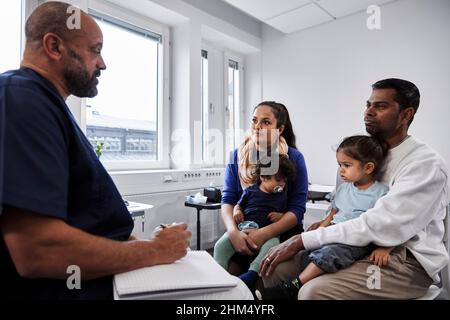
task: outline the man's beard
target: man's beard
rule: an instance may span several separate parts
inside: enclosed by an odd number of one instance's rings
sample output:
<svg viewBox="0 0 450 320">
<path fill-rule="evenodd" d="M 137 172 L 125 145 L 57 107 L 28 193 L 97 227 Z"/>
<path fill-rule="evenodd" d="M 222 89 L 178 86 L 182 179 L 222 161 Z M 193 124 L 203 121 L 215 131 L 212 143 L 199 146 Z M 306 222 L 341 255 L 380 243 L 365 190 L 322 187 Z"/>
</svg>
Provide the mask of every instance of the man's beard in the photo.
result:
<svg viewBox="0 0 450 320">
<path fill-rule="evenodd" d="M 366 131 L 370 136 L 375 137 L 380 139 L 384 139 L 386 134 L 386 133 L 381 132 L 376 128 L 366 126 Z"/>
<path fill-rule="evenodd" d="M 383 140 L 385 140 L 395 134 L 395 133 L 399 127 L 397 126 L 395 122 L 399 123 L 398 122 L 398 118 L 390 120 L 393 122 L 387 124 L 383 127 L 371 126 L 367 126 L 366 124 L 366 131 L 370 136 Z"/>
<path fill-rule="evenodd" d="M 88 71 L 84 67 L 84 62 L 82 58 L 74 50 L 69 50 L 70 60 L 63 72 L 64 81 L 66 86 L 70 93 L 76 96 L 81 98 L 86 97 L 91 98 L 96 96 L 98 92 L 97 87 L 97 77 L 100 76 L 100 70 L 96 70 L 92 76 L 90 76 Z"/>
</svg>

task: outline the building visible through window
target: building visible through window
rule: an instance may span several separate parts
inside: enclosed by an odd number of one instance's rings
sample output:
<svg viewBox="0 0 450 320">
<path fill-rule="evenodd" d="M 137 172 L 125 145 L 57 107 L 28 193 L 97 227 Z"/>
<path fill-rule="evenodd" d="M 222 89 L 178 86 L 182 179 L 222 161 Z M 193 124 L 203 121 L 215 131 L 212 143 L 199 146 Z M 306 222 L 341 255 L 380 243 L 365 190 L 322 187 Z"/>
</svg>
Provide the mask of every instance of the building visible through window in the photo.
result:
<svg viewBox="0 0 450 320">
<path fill-rule="evenodd" d="M 86 134 L 93 147 L 98 143 L 103 143 L 102 161 L 108 161 L 159 160 L 158 149 L 159 138 L 158 127 L 158 116 L 159 72 L 161 72 L 159 62 L 159 55 L 161 48 L 161 36 L 151 32 L 99 14 L 94 12 L 90 12 L 102 29 L 104 41 L 102 53 L 107 69 L 100 74 L 98 89 L 99 93 L 95 98 L 86 100 Z"/>
</svg>

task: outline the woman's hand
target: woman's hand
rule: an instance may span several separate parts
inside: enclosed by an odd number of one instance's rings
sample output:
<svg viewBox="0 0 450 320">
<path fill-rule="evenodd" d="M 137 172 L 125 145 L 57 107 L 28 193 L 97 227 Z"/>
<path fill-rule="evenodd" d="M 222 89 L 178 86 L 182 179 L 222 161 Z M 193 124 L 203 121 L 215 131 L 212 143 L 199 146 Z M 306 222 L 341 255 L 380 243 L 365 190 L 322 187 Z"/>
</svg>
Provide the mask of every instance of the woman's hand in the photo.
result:
<svg viewBox="0 0 450 320">
<path fill-rule="evenodd" d="M 250 247 L 252 243 L 256 245 L 256 249 L 260 249 L 263 244 L 268 240 L 268 238 L 265 232 L 261 229 L 247 229 L 242 231 L 246 234 L 247 234 L 247 241 L 250 240 L 252 241 L 248 243 Z"/>
<path fill-rule="evenodd" d="M 234 231 L 228 232 L 229 241 L 230 240 L 233 246 L 236 251 L 237 252 L 244 255 L 253 255 L 256 250 L 258 249 L 258 247 L 252 239 L 245 233 L 236 229 L 232 230 Z"/>
<path fill-rule="evenodd" d="M 268 252 L 262 261 L 260 265 L 259 272 L 260 276 L 267 277 L 271 275 L 279 263 L 290 259 L 295 256 L 298 252 L 304 248 L 302 240 L 301 235 L 296 235 L 282 243 L 277 246 L 270 248 Z"/>
</svg>

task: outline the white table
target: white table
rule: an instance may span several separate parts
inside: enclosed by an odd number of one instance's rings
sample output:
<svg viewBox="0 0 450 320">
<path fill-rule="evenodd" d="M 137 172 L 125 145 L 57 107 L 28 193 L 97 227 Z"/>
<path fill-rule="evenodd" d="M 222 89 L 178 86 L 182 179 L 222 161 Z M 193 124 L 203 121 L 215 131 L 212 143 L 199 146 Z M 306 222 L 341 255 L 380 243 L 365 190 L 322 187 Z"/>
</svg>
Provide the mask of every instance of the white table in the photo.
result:
<svg viewBox="0 0 450 320">
<path fill-rule="evenodd" d="M 146 204 L 128 201 L 127 202 L 127 208 L 130 213 L 130 214 L 133 219 L 134 222 L 138 218 L 140 218 L 142 226 L 142 228 L 141 232 L 144 233 L 145 231 L 145 213 L 150 210 L 155 206 Z"/>
</svg>

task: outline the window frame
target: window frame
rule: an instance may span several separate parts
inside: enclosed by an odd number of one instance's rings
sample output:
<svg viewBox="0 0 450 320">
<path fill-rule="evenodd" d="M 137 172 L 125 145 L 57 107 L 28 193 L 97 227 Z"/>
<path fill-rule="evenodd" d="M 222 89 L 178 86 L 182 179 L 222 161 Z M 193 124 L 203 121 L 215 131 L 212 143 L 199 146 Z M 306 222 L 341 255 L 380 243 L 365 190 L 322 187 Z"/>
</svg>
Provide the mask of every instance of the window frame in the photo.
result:
<svg viewBox="0 0 450 320">
<path fill-rule="evenodd" d="M 244 73 L 245 68 L 244 61 L 244 57 L 236 53 L 228 51 L 224 51 L 224 57 L 223 64 L 224 72 L 223 76 L 224 80 L 223 90 L 223 98 L 225 109 L 224 127 L 225 141 L 225 148 L 224 153 L 225 155 L 229 154 L 232 150 L 228 150 L 229 137 L 225 134 L 229 126 L 229 117 L 230 111 L 228 103 L 228 74 L 229 60 L 232 60 L 238 63 L 239 77 L 239 121 L 238 126 L 239 132 L 243 135 L 245 135 L 243 131 L 245 127 L 244 124 L 245 113 L 244 102 L 244 80 L 245 82 Z M 239 141 L 236 141 L 236 135 L 235 137 L 237 131 L 235 122 L 235 126 L 233 135 L 234 143 L 237 144 L 233 147 L 238 148 L 240 143 L 244 137 L 244 136 L 237 137 Z"/>
<path fill-rule="evenodd" d="M 208 131 L 212 128 L 215 129 L 220 130 L 222 134 L 222 140 L 221 142 L 223 147 L 221 159 L 208 159 L 206 160 L 202 159 L 201 168 L 211 168 L 224 167 L 226 163 L 224 134 L 223 97 L 223 84 L 225 80 L 223 73 L 223 66 L 222 68 L 223 61 L 224 49 L 203 39 L 202 41 L 201 50 L 207 52 L 208 56 L 208 99 L 207 103 L 208 111 Z M 202 150 L 204 147 L 202 139 Z M 218 82 L 218 88 L 216 85 Z M 203 127 L 203 121 L 202 123 L 202 129 Z"/>
<path fill-rule="evenodd" d="M 239 93 L 240 91 L 239 102 L 240 107 L 238 127 L 244 130 L 245 117 L 246 111 L 244 105 L 245 98 L 244 85 L 245 73 L 244 56 L 230 51 L 223 47 L 203 39 L 201 49 L 208 52 L 208 73 L 209 79 L 208 108 L 212 102 L 212 111 L 210 108 L 209 128 L 219 129 L 222 133 L 223 144 L 222 157 L 214 159 L 203 160 L 200 167 L 205 168 L 224 167 L 227 163 L 230 150 L 228 150 L 228 137 L 226 136 L 229 120 L 227 88 L 228 78 L 228 60 L 232 60 L 237 62 L 239 67 Z M 214 86 L 216 82 L 220 82 L 219 87 Z M 245 134 L 242 130 L 240 134 Z"/>
<path fill-rule="evenodd" d="M 159 69 L 158 70 L 158 107 L 157 112 L 158 116 L 157 120 L 158 136 L 158 156 L 159 160 L 147 161 L 132 160 L 110 161 L 101 161 L 109 172 L 122 171 L 165 169 L 170 169 L 170 156 L 169 158 L 170 145 L 170 65 L 169 61 L 170 57 L 170 32 L 169 27 L 142 16 L 137 13 L 116 5 L 96 0 L 90 0 L 88 4 L 88 10 L 125 23 L 134 26 L 139 29 L 143 29 L 161 35 L 161 41 L 158 56 Z M 85 134 L 87 125 L 86 116 L 86 100 L 84 97 L 81 101 L 81 109 L 80 126 Z"/>
<path fill-rule="evenodd" d="M 202 46 L 201 53 L 201 85 L 202 117 L 202 165 L 206 167 L 211 160 L 207 159 L 208 148 L 206 143 L 208 140 L 208 135 L 207 133 L 210 127 L 210 121 L 209 116 L 211 103 L 209 97 L 210 93 L 209 86 L 210 78 L 209 57 L 209 51 Z M 203 68 L 203 59 L 207 60 L 207 68 L 206 72 Z M 206 79 L 204 78 L 205 72 L 206 74 Z M 205 106 L 207 110 L 205 113 Z"/>
</svg>

